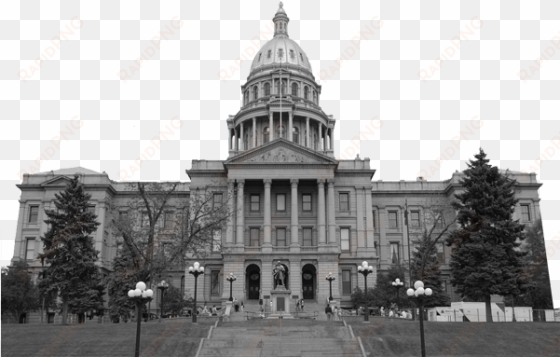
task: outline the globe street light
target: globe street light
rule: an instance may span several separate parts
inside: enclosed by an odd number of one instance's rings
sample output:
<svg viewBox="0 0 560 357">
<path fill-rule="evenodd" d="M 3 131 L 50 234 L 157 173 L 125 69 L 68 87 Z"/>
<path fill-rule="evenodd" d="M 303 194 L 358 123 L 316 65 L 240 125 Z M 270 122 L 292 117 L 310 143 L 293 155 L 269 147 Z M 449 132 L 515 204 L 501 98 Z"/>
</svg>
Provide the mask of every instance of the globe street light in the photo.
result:
<svg viewBox="0 0 560 357">
<path fill-rule="evenodd" d="M 157 287 L 160 291 L 161 289 L 161 301 L 160 305 L 161 311 L 160 318 L 159 322 L 161 322 L 164 316 L 164 294 L 165 290 L 169 287 L 169 284 L 164 281 L 166 280 L 162 280 L 158 285 Z"/>
<path fill-rule="evenodd" d="M 367 275 L 368 275 L 373 272 L 374 269 L 373 266 L 368 266 L 368 262 L 364 261 L 361 266 L 358 267 L 358 272 L 364 276 L 365 280 L 365 288 L 366 308 L 364 320 L 365 322 L 369 321 L 369 310 L 367 298 Z"/>
<path fill-rule="evenodd" d="M 330 290 L 329 302 L 333 300 L 332 293 L 332 281 L 336 280 L 334 279 L 336 278 L 332 275 L 332 271 L 331 273 L 330 271 L 326 277 L 326 280 L 329 281 L 329 292 Z"/>
<path fill-rule="evenodd" d="M 231 273 L 230 274 L 226 279 L 226 280 L 230 282 L 230 294 L 229 301 L 233 301 L 232 292 L 232 284 L 235 280 L 236 282 L 236 276 Z"/>
<path fill-rule="evenodd" d="M 195 279 L 194 296 L 194 305 L 192 317 L 192 323 L 196 323 L 197 321 L 197 300 L 196 302 L 197 294 L 197 280 L 198 276 L 204 273 L 204 267 L 200 266 L 199 262 L 194 262 L 193 266 L 189 267 L 189 274 L 193 275 Z"/>
<path fill-rule="evenodd" d="M 139 357 L 140 347 L 141 321 L 141 316 L 142 306 L 152 300 L 153 292 L 150 288 L 146 290 L 146 284 L 142 282 L 138 282 L 136 285 L 136 289 L 132 290 L 129 290 L 128 295 L 131 300 L 136 303 L 137 311 L 137 331 L 136 338 L 135 357 Z"/>
<path fill-rule="evenodd" d="M 399 297 L 399 289 L 404 285 L 403 281 L 402 283 L 398 277 L 396 280 L 391 283 L 394 288 L 395 286 L 397 298 L 397 305 L 398 307 Z"/>
<path fill-rule="evenodd" d="M 421 338 L 421 356 L 424 357 L 426 356 L 425 349 L 424 331 L 424 327 L 423 323 L 424 321 L 424 316 L 423 307 L 424 299 L 432 295 L 432 289 L 428 288 L 424 289 L 424 285 L 422 281 L 416 281 L 414 285 L 414 289 L 410 288 L 407 290 L 407 294 L 411 299 L 415 299 L 419 307 L 420 330 Z"/>
</svg>

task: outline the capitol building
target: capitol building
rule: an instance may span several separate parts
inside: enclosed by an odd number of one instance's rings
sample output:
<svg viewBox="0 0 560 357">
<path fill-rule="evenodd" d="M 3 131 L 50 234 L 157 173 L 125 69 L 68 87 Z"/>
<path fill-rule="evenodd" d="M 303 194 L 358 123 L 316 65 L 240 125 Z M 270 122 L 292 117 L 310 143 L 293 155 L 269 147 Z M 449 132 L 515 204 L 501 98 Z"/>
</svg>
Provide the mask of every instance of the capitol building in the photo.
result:
<svg viewBox="0 0 560 357">
<path fill-rule="evenodd" d="M 229 284 L 224 277 L 234 272 L 238 279 L 233 285 L 233 296 L 248 303 L 267 297 L 273 289 L 273 269 L 280 263 L 286 270 L 285 284 L 292 298 L 323 304 L 329 295 L 329 283 L 324 277 L 330 272 L 335 276 L 331 292 L 342 307 L 350 307 L 351 292 L 357 287 L 364 287 L 364 277 L 358 273 L 358 267 L 364 260 L 374 267 L 374 273 L 368 276 L 368 287 L 375 287 L 377 271 L 385 271 L 394 263 L 409 263 L 408 235 L 411 243 L 422 235 L 422 222 L 431 201 L 449 204 L 462 189 L 460 172 L 456 172 L 446 181 L 428 181 L 420 177 L 413 181 L 383 181 L 377 179 L 366 151 L 354 159 L 340 160 L 335 158 L 333 133 L 338 120 L 321 109 L 321 86 L 316 82 L 308 57 L 302 48 L 289 37 L 289 18 L 281 5 L 274 18 L 274 37 L 264 44 L 254 57 L 246 83 L 241 86 L 243 106 L 222 125 L 227 125 L 229 138 L 228 156 L 226 160 L 194 160 L 187 172 L 191 182 L 178 185 L 179 194 L 187 198 L 193 192 L 214 182 L 222 182 L 214 188 L 216 196 L 236 193 L 230 207 L 234 214 L 221 234 L 221 249 L 210 251 L 202 263 L 205 267 L 204 275 L 198 278 L 198 300 L 209 305 L 224 303 L 229 297 Z M 92 195 L 91 205 L 100 223 L 95 236 L 96 249 L 100 251 L 100 267 L 108 272 L 118 249 L 118 237 L 112 234 L 105 217 L 108 200 L 126 201 L 125 183 L 111 180 L 108 175 L 81 168 L 76 168 L 26 175 L 19 186 L 21 190 L 20 207 L 13 261 L 26 259 L 38 270 L 41 265 L 34 259 L 42 250 L 41 238 L 47 230 L 44 210 L 53 208 L 54 194 L 64 189 L 69 178 L 78 172 L 87 192 Z M 538 184 L 535 174 L 512 173 L 519 183 L 516 189 L 519 201 L 514 218 L 528 225 L 540 217 Z M 450 285 L 450 248 L 441 243 L 437 246 L 445 288 L 454 301 L 461 301 Z M 184 270 L 170 272 L 168 280 L 192 297 L 195 279 Z M 405 207 L 407 207 L 409 225 L 405 225 Z"/>
</svg>

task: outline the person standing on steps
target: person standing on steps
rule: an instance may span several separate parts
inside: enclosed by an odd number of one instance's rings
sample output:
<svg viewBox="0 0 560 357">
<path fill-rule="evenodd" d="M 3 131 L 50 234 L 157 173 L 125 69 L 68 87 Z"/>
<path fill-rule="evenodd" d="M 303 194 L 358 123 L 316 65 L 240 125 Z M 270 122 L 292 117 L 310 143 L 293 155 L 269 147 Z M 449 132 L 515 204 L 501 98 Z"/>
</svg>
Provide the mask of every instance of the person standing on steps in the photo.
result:
<svg viewBox="0 0 560 357">
<path fill-rule="evenodd" d="M 331 309 L 330 304 L 327 304 L 325 310 L 325 312 L 327 316 L 327 321 L 331 321 L 332 319 L 332 307 Z"/>
<path fill-rule="evenodd" d="M 301 310 L 303 313 L 304 309 L 304 301 L 305 300 L 301 299 Z"/>
<path fill-rule="evenodd" d="M 242 300 L 240 304 L 240 310 L 242 314 L 244 311 L 244 305 Z"/>
</svg>

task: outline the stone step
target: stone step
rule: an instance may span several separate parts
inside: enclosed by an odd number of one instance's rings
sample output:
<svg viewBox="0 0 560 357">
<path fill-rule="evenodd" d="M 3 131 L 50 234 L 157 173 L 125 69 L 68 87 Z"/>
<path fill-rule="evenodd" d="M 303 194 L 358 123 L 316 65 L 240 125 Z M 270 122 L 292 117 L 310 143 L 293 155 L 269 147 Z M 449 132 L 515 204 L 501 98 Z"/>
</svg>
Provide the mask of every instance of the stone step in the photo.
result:
<svg viewBox="0 0 560 357">
<path fill-rule="evenodd" d="M 200 357 L 205 356 L 214 356 L 219 357 L 226 356 L 230 357 L 237 356 L 241 356 L 245 357 L 250 356 L 284 357 L 298 356 L 315 357 L 351 357 L 358 356 L 362 357 L 360 348 L 337 349 L 327 352 L 318 350 L 308 349 L 304 350 L 300 349 L 277 349 L 273 350 L 256 348 L 232 348 L 210 349 L 203 347 L 199 355 Z"/>
</svg>

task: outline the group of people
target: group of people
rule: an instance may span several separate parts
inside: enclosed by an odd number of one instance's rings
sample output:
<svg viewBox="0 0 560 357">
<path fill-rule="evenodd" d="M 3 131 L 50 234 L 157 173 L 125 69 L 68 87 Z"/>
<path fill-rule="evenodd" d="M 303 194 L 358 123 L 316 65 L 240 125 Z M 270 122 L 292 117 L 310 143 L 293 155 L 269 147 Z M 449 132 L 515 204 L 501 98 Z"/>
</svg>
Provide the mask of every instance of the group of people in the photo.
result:
<svg viewBox="0 0 560 357">
<path fill-rule="evenodd" d="M 327 320 L 330 321 L 341 321 L 342 319 L 342 309 L 337 307 L 337 306 L 332 307 L 328 302 L 325 309 L 325 312 L 327 316 Z"/>
<path fill-rule="evenodd" d="M 387 310 L 389 311 L 385 311 L 384 307 L 380 307 L 380 315 L 383 316 L 398 318 L 404 318 L 411 319 L 412 315 L 410 311 L 408 310 L 399 310 L 398 306 L 394 305 L 393 305 Z"/>
<path fill-rule="evenodd" d="M 203 311 L 198 312 L 198 315 L 203 316 L 218 316 L 218 311 L 215 304 L 213 306 L 210 312 L 206 304 L 205 304 L 202 310 Z"/>
<path fill-rule="evenodd" d="M 235 312 L 239 312 L 243 313 L 244 311 L 244 306 L 243 301 L 239 302 L 236 298 L 233 298 L 233 305 Z"/>
<path fill-rule="evenodd" d="M 301 299 L 297 301 L 296 306 L 296 311 L 299 312 L 303 312 L 304 310 L 305 303 L 303 299 Z"/>
</svg>

